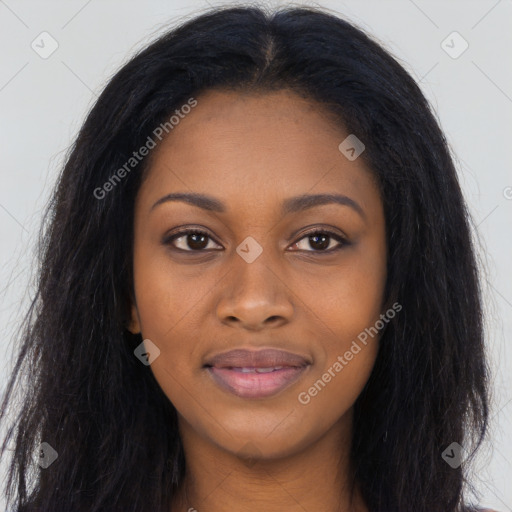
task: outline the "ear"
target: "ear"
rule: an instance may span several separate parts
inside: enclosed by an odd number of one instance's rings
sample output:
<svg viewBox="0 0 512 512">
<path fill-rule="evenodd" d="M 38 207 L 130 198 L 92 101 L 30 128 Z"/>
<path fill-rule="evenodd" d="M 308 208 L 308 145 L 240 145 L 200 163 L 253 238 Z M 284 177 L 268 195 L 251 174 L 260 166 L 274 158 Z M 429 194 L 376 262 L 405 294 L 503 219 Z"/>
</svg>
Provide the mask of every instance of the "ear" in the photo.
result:
<svg viewBox="0 0 512 512">
<path fill-rule="evenodd" d="M 137 308 L 134 302 L 132 302 L 131 310 L 131 314 L 129 324 L 127 325 L 127 329 L 133 334 L 138 334 L 141 332 L 140 321 Z"/>
</svg>

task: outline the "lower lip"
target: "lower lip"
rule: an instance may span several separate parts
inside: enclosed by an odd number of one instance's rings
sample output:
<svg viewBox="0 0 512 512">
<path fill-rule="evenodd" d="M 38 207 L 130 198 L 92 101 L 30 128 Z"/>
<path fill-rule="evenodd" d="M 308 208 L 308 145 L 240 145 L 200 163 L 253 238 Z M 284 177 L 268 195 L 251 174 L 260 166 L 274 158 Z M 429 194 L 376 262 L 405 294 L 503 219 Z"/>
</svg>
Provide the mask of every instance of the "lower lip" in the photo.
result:
<svg viewBox="0 0 512 512">
<path fill-rule="evenodd" d="M 224 368 L 208 367 L 207 369 L 217 383 L 226 390 L 242 398 L 259 398 L 268 397 L 278 393 L 299 379 L 310 365 L 298 368 L 294 367 L 287 367 L 267 373 L 244 373 L 228 368 Z"/>
</svg>

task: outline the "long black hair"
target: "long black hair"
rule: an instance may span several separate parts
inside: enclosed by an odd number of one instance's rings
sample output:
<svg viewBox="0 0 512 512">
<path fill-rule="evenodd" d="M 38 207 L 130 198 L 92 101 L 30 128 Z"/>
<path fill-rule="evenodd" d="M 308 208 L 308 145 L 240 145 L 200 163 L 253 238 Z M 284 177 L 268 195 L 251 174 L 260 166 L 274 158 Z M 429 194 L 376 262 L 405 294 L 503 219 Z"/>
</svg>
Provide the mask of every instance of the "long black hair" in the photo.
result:
<svg viewBox="0 0 512 512">
<path fill-rule="evenodd" d="M 6 493 L 18 512 L 166 511 L 185 473 L 185 459 L 178 431 L 176 410 L 156 382 L 148 366 L 142 365 L 132 352 L 143 339 L 127 332 L 132 294 L 132 258 L 134 200 L 150 160 L 143 158 L 100 199 L 97 192 L 177 109 L 208 89 L 263 92 L 287 89 L 323 104 L 339 124 L 366 144 L 363 157 L 378 183 L 385 210 L 388 251 L 386 303 L 400 302 L 402 309 L 387 325 L 371 377 L 355 404 L 352 448 L 353 476 L 371 512 L 426 512 L 471 510 L 464 504 L 469 462 L 485 436 L 488 419 L 488 368 L 485 360 L 481 295 L 476 252 L 472 241 L 471 222 L 445 138 L 420 88 L 393 56 L 352 24 L 320 8 L 288 7 L 270 12 L 254 6 L 216 8 L 181 23 L 130 59 L 112 78 L 89 113 L 70 152 L 44 216 L 40 236 L 37 290 L 20 336 L 19 354 L 1 406 L 4 419 L 22 375 L 26 377 L 21 402 L 3 445 L 2 456 L 10 440 L 15 441 Z M 50 467 L 44 469 L 35 463 L 42 442 L 48 443 L 59 455 Z M 460 444 L 468 455 L 462 465 L 448 464 L 442 453 L 454 443 Z"/>
</svg>

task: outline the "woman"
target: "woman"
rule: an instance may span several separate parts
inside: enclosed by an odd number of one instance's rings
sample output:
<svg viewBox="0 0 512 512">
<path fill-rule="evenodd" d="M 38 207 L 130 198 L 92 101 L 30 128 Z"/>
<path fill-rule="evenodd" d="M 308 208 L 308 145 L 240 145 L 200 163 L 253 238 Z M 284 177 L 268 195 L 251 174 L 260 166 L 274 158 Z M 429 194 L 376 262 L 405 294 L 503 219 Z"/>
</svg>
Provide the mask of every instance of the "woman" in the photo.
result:
<svg viewBox="0 0 512 512">
<path fill-rule="evenodd" d="M 71 151 L 48 210 L 41 246 L 41 274 L 14 372 L 1 409 L 5 411 L 23 366 L 27 366 L 31 380 L 12 437 L 16 444 L 6 489 L 17 511 L 292 511 L 395 512 L 476 511 L 468 502 L 469 463 L 485 436 L 488 418 L 488 372 L 484 352 L 480 288 L 467 211 L 444 136 L 417 84 L 391 56 L 356 27 L 320 9 L 291 8 L 269 13 L 254 7 L 216 8 L 167 33 L 127 63 L 110 81 L 86 120 Z M 28 472 L 36 467 L 40 479 L 32 486 Z"/>
</svg>

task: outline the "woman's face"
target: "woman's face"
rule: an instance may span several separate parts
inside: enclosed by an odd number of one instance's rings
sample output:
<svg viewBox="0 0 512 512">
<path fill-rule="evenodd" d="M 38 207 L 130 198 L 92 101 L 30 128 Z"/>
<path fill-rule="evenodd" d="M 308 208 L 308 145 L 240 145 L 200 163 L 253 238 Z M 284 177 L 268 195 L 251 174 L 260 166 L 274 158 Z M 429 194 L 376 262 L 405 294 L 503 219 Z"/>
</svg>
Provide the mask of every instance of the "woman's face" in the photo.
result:
<svg viewBox="0 0 512 512">
<path fill-rule="evenodd" d="M 134 277 L 135 299 L 130 330 L 150 340 L 161 351 L 150 367 L 161 388 L 178 411 L 181 435 L 196 438 L 234 454 L 275 458 L 298 452 L 342 424 L 349 425 L 351 408 L 370 375 L 378 349 L 378 337 L 366 336 L 367 344 L 359 342 L 381 317 L 386 273 L 385 221 L 380 195 L 362 158 L 349 159 L 337 148 L 349 134 L 327 120 L 318 105 L 285 90 L 261 95 L 247 95 L 231 92 L 210 91 L 197 98 L 197 104 L 154 150 L 152 165 L 136 199 L 134 234 Z M 170 194 L 198 194 L 209 197 L 201 202 L 165 199 Z M 339 202 L 316 202 L 314 195 L 340 195 Z M 200 235 L 175 234 L 188 229 L 203 231 Z M 260 352 L 265 348 L 283 352 Z M 306 201 L 292 199 L 305 196 Z"/>
</svg>

